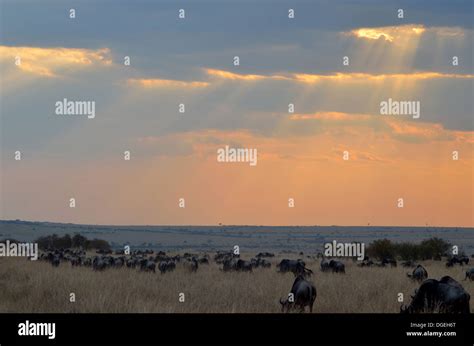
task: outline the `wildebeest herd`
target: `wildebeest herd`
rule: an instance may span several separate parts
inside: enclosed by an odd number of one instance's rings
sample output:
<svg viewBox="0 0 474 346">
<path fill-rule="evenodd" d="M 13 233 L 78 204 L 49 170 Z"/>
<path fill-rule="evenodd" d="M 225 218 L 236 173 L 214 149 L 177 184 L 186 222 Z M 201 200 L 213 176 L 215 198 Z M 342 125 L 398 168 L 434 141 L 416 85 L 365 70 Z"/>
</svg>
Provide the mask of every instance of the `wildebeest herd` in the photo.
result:
<svg viewBox="0 0 474 346">
<path fill-rule="evenodd" d="M 156 252 L 149 250 L 136 250 L 126 255 L 124 251 L 98 251 L 93 255 L 87 255 L 85 251 L 74 249 L 52 249 L 40 254 L 40 260 L 49 262 L 54 268 L 69 263 L 73 267 L 89 267 L 97 273 L 109 269 L 126 268 L 155 274 L 157 270 L 162 274 L 173 271 L 179 266 L 192 273 L 196 273 L 202 265 L 209 265 L 212 260 L 217 264 L 222 272 L 247 272 L 251 273 L 258 268 L 269 270 L 272 266 L 270 259 L 276 255 L 269 252 L 262 252 L 247 260 L 242 259 L 240 255 L 232 252 L 219 251 L 213 255 L 186 253 L 182 255 L 169 255 L 162 251 Z M 411 297 L 411 303 L 400 306 L 400 311 L 404 313 L 436 312 L 449 313 L 470 313 L 470 296 L 460 283 L 449 276 L 444 276 L 438 280 L 429 277 L 425 267 L 412 261 L 401 262 L 402 267 L 414 269 L 406 273 L 407 277 L 420 285 Z M 293 273 L 295 278 L 287 296 L 279 299 L 282 312 L 297 311 L 304 311 L 307 306 L 312 313 L 317 296 L 316 286 L 311 280 L 314 274 L 312 270 L 307 267 L 303 259 L 289 259 L 285 258 L 276 263 L 277 273 Z M 320 260 L 319 266 L 321 273 L 333 273 L 345 275 L 346 267 L 342 260 L 320 256 L 306 256 L 315 260 Z M 392 258 L 384 258 L 379 261 L 373 261 L 367 257 L 357 265 L 361 267 L 397 267 L 397 261 Z M 469 258 L 465 256 L 453 256 L 447 259 L 446 267 L 461 266 L 469 263 Z M 474 281 L 474 268 L 470 268 L 465 273 L 465 280 Z"/>
</svg>

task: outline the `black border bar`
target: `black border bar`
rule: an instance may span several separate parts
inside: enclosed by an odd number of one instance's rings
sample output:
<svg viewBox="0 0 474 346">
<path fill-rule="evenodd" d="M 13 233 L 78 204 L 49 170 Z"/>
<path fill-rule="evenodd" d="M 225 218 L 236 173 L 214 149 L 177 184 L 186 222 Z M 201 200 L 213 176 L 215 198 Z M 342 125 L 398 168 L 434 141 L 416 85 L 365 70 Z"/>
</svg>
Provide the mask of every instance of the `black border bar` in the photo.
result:
<svg viewBox="0 0 474 346">
<path fill-rule="evenodd" d="M 392 314 L 305 314 L 293 313 L 291 314 L 0 314 L 0 345 L 117 345 L 143 345 L 147 344 L 160 345 L 191 345 L 256 344 L 260 345 L 335 344 L 359 344 L 366 345 L 413 344 L 474 345 L 474 319 L 472 315 L 454 315 L 426 314 L 414 315 Z M 46 336 L 18 336 L 19 324 L 27 321 L 39 323 L 55 323 L 55 339 L 51 340 Z M 407 332 L 455 332 L 457 336 L 407 336 Z M 420 330 L 419 325 L 425 323 L 426 327 Z"/>
</svg>

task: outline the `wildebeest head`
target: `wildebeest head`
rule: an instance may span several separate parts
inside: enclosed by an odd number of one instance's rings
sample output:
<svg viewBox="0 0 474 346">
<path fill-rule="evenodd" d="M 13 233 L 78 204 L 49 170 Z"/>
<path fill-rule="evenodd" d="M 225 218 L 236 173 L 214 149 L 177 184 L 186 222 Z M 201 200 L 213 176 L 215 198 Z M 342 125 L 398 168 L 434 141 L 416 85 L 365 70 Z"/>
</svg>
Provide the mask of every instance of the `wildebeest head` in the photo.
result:
<svg viewBox="0 0 474 346">
<path fill-rule="evenodd" d="M 283 313 L 288 312 L 291 308 L 294 303 L 290 302 L 290 300 L 288 298 L 284 300 L 281 298 L 280 297 L 281 311 Z"/>
<path fill-rule="evenodd" d="M 449 276 L 445 276 L 439 280 L 431 279 L 425 280 L 421 285 L 418 290 L 416 290 L 411 302 L 408 306 L 399 308 L 401 313 L 414 313 L 427 312 L 431 313 L 435 312 L 446 313 L 469 313 L 470 309 L 469 304 L 470 296 L 458 282 Z"/>
</svg>

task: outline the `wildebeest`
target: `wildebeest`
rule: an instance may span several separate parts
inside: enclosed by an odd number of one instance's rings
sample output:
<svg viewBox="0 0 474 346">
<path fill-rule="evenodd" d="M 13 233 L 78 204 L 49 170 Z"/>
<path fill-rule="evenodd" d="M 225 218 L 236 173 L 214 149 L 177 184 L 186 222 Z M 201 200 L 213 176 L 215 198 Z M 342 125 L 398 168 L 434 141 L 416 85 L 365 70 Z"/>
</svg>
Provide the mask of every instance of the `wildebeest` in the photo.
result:
<svg viewBox="0 0 474 346">
<path fill-rule="evenodd" d="M 301 275 L 304 276 L 309 276 L 313 273 L 312 272 L 311 270 L 306 268 L 306 265 L 304 261 L 300 259 L 297 260 L 283 259 L 277 266 L 279 270 L 278 270 L 280 273 L 291 272 L 295 274 L 295 276 Z"/>
<path fill-rule="evenodd" d="M 74 267 L 75 266 L 81 266 L 82 264 L 82 258 L 80 257 L 74 257 L 69 261 L 71 261 L 71 265 Z"/>
<path fill-rule="evenodd" d="M 321 271 L 325 272 L 329 270 L 330 269 L 329 262 L 330 264 L 330 260 L 324 258 L 321 260 L 320 267 Z"/>
<path fill-rule="evenodd" d="M 280 301 L 282 312 L 288 312 L 292 308 L 299 308 L 301 313 L 304 311 L 306 306 L 309 306 L 309 311 L 312 312 L 314 302 L 316 298 L 317 294 L 315 286 L 310 282 L 305 279 L 302 275 L 298 275 L 295 279 L 293 284 L 289 296 L 284 300 L 280 299 Z"/>
<path fill-rule="evenodd" d="M 257 258 L 264 257 L 272 257 L 276 256 L 272 253 L 268 252 L 261 252 L 256 255 Z"/>
<path fill-rule="evenodd" d="M 455 265 L 456 264 L 460 264 L 461 266 L 464 264 L 468 264 L 469 262 L 469 258 L 466 256 L 454 256 L 450 258 L 449 258 L 446 264 L 446 267 L 451 267 Z"/>
<path fill-rule="evenodd" d="M 59 256 L 55 256 L 51 259 L 51 263 L 53 267 L 58 267 L 60 264 L 60 258 Z"/>
<path fill-rule="evenodd" d="M 96 250 L 97 255 L 98 254 L 105 255 L 111 254 L 114 252 L 110 249 L 98 249 L 100 250 Z"/>
<path fill-rule="evenodd" d="M 252 272 L 252 268 L 253 268 L 252 262 L 243 260 L 242 259 L 232 258 L 233 259 L 228 259 L 223 262 L 223 266 L 222 270 L 225 271 L 239 271 L 246 272 L 244 271 Z"/>
<path fill-rule="evenodd" d="M 99 257 L 95 257 L 93 260 L 92 264 L 93 270 L 98 271 L 104 270 L 106 268 L 107 264 L 104 259 Z"/>
<path fill-rule="evenodd" d="M 392 267 L 397 267 L 397 261 L 393 258 L 383 258 L 381 262 L 382 266 L 390 265 Z"/>
<path fill-rule="evenodd" d="M 223 266 L 222 270 L 225 271 L 229 271 L 236 270 L 237 263 L 238 259 L 236 258 L 230 258 L 232 259 L 227 259 L 224 261 L 223 262 Z"/>
<path fill-rule="evenodd" d="M 214 257 L 215 262 L 219 264 L 224 263 L 225 261 L 240 257 L 240 255 L 235 254 L 232 252 L 226 252 L 218 251 L 216 255 Z"/>
<path fill-rule="evenodd" d="M 358 264 L 359 267 L 371 267 L 375 264 L 374 263 L 369 257 L 365 256 L 363 260 L 363 261 Z M 329 262 L 328 263 L 329 265 Z"/>
<path fill-rule="evenodd" d="M 416 263 L 414 261 L 410 260 L 402 262 L 402 266 L 405 267 L 415 267 L 416 265 Z"/>
<path fill-rule="evenodd" d="M 200 264 L 204 264 L 209 265 L 209 260 L 207 258 L 201 257 L 197 259 L 198 263 Z"/>
<path fill-rule="evenodd" d="M 120 268 L 124 266 L 125 262 L 126 261 L 124 256 L 120 256 L 122 257 L 115 258 L 113 265 L 116 268 Z"/>
<path fill-rule="evenodd" d="M 254 268 L 262 267 L 263 268 L 269 268 L 271 267 L 271 263 L 268 261 L 260 257 L 256 257 L 258 258 L 253 258 L 251 259 L 251 263 Z"/>
<path fill-rule="evenodd" d="M 198 262 L 196 258 L 194 257 L 190 258 L 187 258 L 189 259 L 183 262 L 184 267 L 190 271 L 191 272 L 196 272 L 198 268 Z"/>
<path fill-rule="evenodd" d="M 323 272 L 331 271 L 334 273 L 345 273 L 345 266 L 342 262 L 331 259 L 332 260 L 323 259 L 321 262 L 320 267 Z"/>
<path fill-rule="evenodd" d="M 426 312 L 431 313 L 435 312 L 444 313 L 470 313 L 470 296 L 458 282 L 449 276 L 445 276 L 439 280 L 429 279 L 423 282 L 412 298 L 411 303 L 406 307 L 401 306 L 399 310 L 403 313 L 417 313 Z"/>
<path fill-rule="evenodd" d="M 420 281 L 427 279 L 428 275 L 427 271 L 426 270 L 422 265 L 418 265 L 413 271 L 412 274 L 408 273 L 407 272 L 407 276 L 413 280 Z"/>
<path fill-rule="evenodd" d="M 329 264 L 330 268 L 332 268 L 332 271 L 336 273 L 345 273 L 345 267 L 344 263 L 343 263 L 339 261 L 331 260 Z"/>
<path fill-rule="evenodd" d="M 472 269 L 468 269 L 465 273 L 465 280 L 470 279 L 468 280 L 473 281 L 474 279 L 474 268 L 470 268 Z"/>
<path fill-rule="evenodd" d="M 138 259 L 134 258 L 133 258 L 126 260 L 126 264 L 127 268 L 135 268 L 138 263 Z"/>
<path fill-rule="evenodd" d="M 143 259 L 141 260 L 140 261 L 140 270 L 143 271 L 150 271 L 154 273 L 156 272 L 156 266 L 155 262 L 151 261 L 147 259 Z"/>
<path fill-rule="evenodd" d="M 252 271 L 252 263 L 249 261 L 245 261 L 241 259 L 240 258 L 237 262 L 236 266 L 236 270 L 239 271 Z"/>
<path fill-rule="evenodd" d="M 163 261 L 161 262 L 160 262 L 158 267 L 160 271 L 161 274 L 172 271 L 176 268 L 176 264 L 172 261 Z"/>
</svg>

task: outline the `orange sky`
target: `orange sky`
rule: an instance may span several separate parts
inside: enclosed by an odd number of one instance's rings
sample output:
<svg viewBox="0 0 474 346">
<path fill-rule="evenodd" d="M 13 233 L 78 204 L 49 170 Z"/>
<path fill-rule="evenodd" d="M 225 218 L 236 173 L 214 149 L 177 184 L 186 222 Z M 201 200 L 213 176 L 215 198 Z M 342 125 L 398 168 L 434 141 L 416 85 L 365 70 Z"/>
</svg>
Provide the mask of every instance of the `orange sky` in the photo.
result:
<svg viewBox="0 0 474 346">
<path fill-rule="evenodd" d="M 145 73 L 135 66 L 124 72 L 121 60 L 117 62 L 111 49 L 16 47 L 0 46 L 1 59 L 5 64 L 2 97 L 10 102 L 6 118 L 14 126 L 1 129 L 10 139 L 3 141 L 5 159 L 2 163 L 2 218 L 100 224 L 219 224 L 317 225 L 474 226 L 474 133 L 463 112 L 472 108 L 472 95 L 465 99 L 464 92 L 472 88 L 473 74 L 450 71 L 418 71 L 410 66 L 425 35 L 436 38 L 436 46 L 441 47 L 449 41 L 462 45 L 470 31 L 456 28 L 409 26 L 364 28 L 338 33 L 338 38 L 355 40 L 370 48 L 358 50 L 356 43 L 347 53 L 354 62 L 383 57 L 387 65 L 400 67 L 401 72 L 360 72 L 338 65 L 331 73 L 282 71 L 250 73 L 234 68 L 199 67 L 191 79 L 165 77 L 155 73 Z M 98 104 L 98 116 L 92 121 L 62 118 L 59 122 L 52 114 L 54 101 L 66 96 L 92 95 Z M 398 100 L 420 100 L 422 116 L 415 121 L 408 116 L 383 116 L 378 112 L 379 104 L 389 97 Z M 217 163 L 217 149 L 227 146 L 257 149 L 259 162 L 254 168 L 247 163 Z M 23 161 L 12 160 L 15 149 L 23 149 Z M 186 102 L 187 114 L 178 114 L 176 110 L 180 102 Z M 131 161 L 122 160 L 123 151 L 129 149 L 133 152 Z M 296 113 L 287 113 L 288 102 L 295 102 Z M 71 197 L 76 198 L 77 206 L 73 210 L 68 204 Z M 178 208 L 178 198 L 185 198 L 186 208 Z M 438 111 L 447 103 L 455 112 Z M 288 198 L 295 198 L 295 208 L 288 208 Z M 398 198 L 404 198 L 404 208 L 397 208 Z M 23 64 L 14 66 L 16 56 L 21 56 Z M 24 109 L 25 100 L 33 100 L 30 109 Z M 459 160 L 452 160 L 453 151 L 459 152 Z M 348 151 L 350 160 L 343 160 L 343 151 Z"/>
<path fill-rule="evenodd" d="M 147 138 L 139 141 L 141 147 L 169 145 L 175 141 L 189 146 L 192 153 L 179 156 L 159 156 L 145 160 L 137 158 L 130 161 L 106 160 L 98 164 L 92 161 L 64 166 L 61 162 L 44 164 L 23 162 L 5 172 L 7 176 L 15 175 L 16 186 L 5 186 L 6 196 L 14 191 L 21 196 L 28 196 L 27 200 L 17 200 L 23 209 L 31 209 L 30 218 L 68 222 L 115 224 L 251 224 L 281 225 L 288 224 L 391 225 L 473 226 L 473 204 L 472 145 L 462 139 L 465 133 L 451 133 L 452 140 L 438 140 L 430 138 L 431 133 L 426 130 L 427 138 L 420 143 L 404 142 L 393 139 L 394 133 L 376 133 L 370 128 L 361 126 L 353 133 L 343 131 L 338 125 L 337 135 L 330 130 L 325 134 L 317 136 L 276 138 L 256 136 L 248 132 L 203 131 L 169 136 L 168 138 Z M 227 142 L 244 142 L 258 149 L 258 165 L 254 168 L 245 163 L 217 163 L 215 150 L 223 145 L 212 143 L 211 139 Z M 77 199 L 77 207 L 71 210 L 66 202 L 72 195 Z M 452 161 L 452 150 L 460 151 L 460 160 Z M 349 150 L 350 159 L 346 162 L 341 158 L 344 150 Z M 403 209 L 397 208 L 397 200 L 402 196 L 405 204 Z M 186 208 L 178 208 L 178 200 L 185 197 Z M 295 208 L 288 208 L 288 198 L 295 198 Z M 27 173 L 35 170 L 34 176 Z"/>
</svg>

